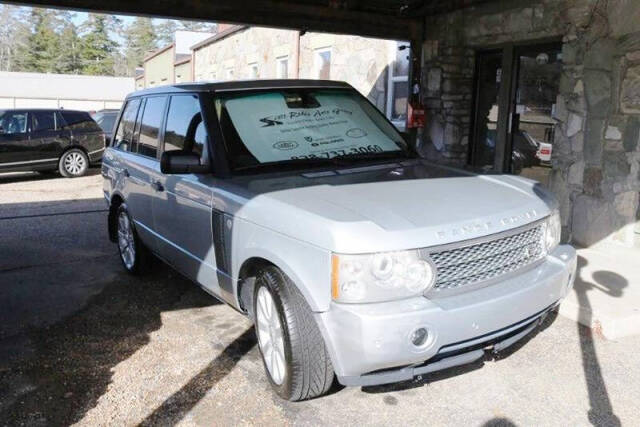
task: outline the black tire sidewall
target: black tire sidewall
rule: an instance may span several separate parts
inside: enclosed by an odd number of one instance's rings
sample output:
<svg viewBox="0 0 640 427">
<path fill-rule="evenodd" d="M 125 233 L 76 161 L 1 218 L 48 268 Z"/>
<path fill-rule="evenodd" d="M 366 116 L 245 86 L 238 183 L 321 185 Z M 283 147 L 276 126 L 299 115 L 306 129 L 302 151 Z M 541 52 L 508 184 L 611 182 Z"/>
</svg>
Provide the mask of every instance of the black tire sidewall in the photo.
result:
<svg viewBox="0 0 640 427">
<path fill-rule="evenodd" d="M 258 336 L 257 311 L 257 296 L 260 288 L 265 287 L 270 293 L 275 303 L 283 331 L 286 373 L 283 383 L 279 385 L 274 382 L 268 369 L 261 347 L 260 352 L 267 378 L 274 390 L 284 399 L 290 399 L 293 393 L 293 367 L 292 362 L 293 358 L 289 327 L 285 314 L 285 305 L 288 304 L 287 297 L 283 295 L 284 291 L 284 285 L 278 276 L 283 273 L 271 268 L 263 274 L 259 276 L 254 287 L 253 307 L 256 318 L 255 322 L 256 334 Z M 266 275 L 270 275 L 273 280 L 268 280 Z"/>
<path fill-rule="evenodd" d="M 62 156 L 60 157 L 58 170 L 61 175 L 68 178 L 79 177 L 85 175 L 89 167 L 89 158 L 83 150 L 77 148 L 73 148 L 68 150 L 64 152 Z M 73 174 L 67 171 L 64 166 L 64 161 L 67 156 L 72 152 L 76 152 L 83 156 L 85 161 L 85 165 L 81 172 L 77 174 Z"/>
</svg>

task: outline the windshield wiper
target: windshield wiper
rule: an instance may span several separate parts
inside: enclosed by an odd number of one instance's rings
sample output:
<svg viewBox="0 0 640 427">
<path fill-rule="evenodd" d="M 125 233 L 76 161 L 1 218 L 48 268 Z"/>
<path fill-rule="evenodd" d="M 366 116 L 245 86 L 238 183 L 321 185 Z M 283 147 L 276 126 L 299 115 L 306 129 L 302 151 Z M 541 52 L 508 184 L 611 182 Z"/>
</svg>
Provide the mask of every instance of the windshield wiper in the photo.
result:
<svg viewBox="0 0 640 427">
<path fill-rule="evenodd" d="M 359 153 L 348 154 L 341 156 L 336 157 L 333 159 L 338 159 L 345 160 L 353 162 L 376 160 L 389 159 L 393 159 L 404 158 L 402 159 L 412 158 L 409 152 L 403 151 L 389 151 L 387 152 Z"/>
<path fill-rule="evenodd" d="M 342 164 L 342 159 L 337 157 L 329 158 L 317 158 L 292 159 L 287 160 L 268 162 L 236 167 L 234 171 L 243 171 L 257 169 L 267 169 L 276 167 L 279 168 L 283 168 L 301 166 L 327 166 L 325 165 L 333 166 Z"/>
</svg>

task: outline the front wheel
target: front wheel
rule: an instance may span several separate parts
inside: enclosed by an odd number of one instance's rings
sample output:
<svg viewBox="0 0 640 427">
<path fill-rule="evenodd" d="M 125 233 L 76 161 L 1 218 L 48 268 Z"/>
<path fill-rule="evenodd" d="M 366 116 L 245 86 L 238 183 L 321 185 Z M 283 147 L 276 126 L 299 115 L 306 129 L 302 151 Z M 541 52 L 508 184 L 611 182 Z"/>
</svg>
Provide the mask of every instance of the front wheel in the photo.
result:
<svg viewBox="0 0 640 427">
<path fill-rule="evenodd" d="M 280 397 L 293 401 L 303 400 L 319 396 L 326 393 L 333 383 L 334 373 L 330 358 L 322 336 L 309 307 L 304 298 L 287 276 L 275 267 L 267 267 L 258 275 L 254 290 L 254 302 L 255 326 L 260 350 L 270 384 Z"/>
<path fill-rule="evenodd" d="M 59 161 L 59 166 L 58 168 L 61 175 L 68 178 L 81 176 L 85 174 L 89 166 L 89 160 L 86 154 L 80 149 L 75 148 L 67 151 L 62 155 Z"/>
</svg>

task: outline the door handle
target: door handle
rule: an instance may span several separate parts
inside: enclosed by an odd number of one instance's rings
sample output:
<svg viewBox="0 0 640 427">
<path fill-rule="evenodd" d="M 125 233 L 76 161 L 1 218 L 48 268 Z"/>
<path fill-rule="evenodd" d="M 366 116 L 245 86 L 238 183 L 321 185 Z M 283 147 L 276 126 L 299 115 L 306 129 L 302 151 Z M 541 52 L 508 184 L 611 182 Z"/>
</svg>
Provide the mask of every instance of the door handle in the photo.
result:
<svg viewBox="0 0 640 427">
<path fill-rule="evenodd" d="M 158 181 L 153 181 L 151 184 L 151 186 L 155 191 L 160 192 L 164 191 L 164 188 L 162 184 Z"/>
</svg>

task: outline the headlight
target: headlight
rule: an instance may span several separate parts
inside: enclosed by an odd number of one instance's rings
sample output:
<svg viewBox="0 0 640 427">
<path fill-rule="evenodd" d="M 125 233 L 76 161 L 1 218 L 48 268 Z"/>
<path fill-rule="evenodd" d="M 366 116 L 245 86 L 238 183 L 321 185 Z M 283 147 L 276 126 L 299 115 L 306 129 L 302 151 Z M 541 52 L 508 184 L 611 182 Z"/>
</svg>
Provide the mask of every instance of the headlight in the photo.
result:
<svg viewBox="0 0 640 427">
<path fill-rule="evenodd" d="M 342 255 L 334 254 L 332 260 L 332 296 L 335 301 L 345 303 L 364 303 L 386 301 L 405 298 L 421 294 L 432 287 L 435 279 L 435 270 L 427 256 L 423 257 L 418 250 L 404 251 L 357 255 Z"/>
<path fill-rule="evenodd" d="M 558 246 L 560 242 L 561 232 L 561 221 L 560 216 L 558 211 L 553 211 L 546 221 L 545 232 L 545 247 L 548 253 L 550 252 Z"/>
</svg>

